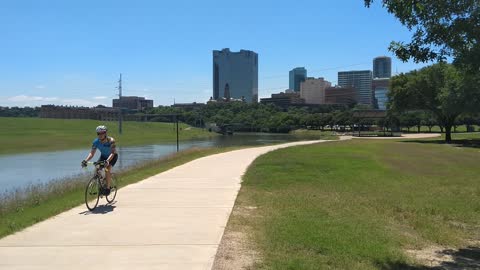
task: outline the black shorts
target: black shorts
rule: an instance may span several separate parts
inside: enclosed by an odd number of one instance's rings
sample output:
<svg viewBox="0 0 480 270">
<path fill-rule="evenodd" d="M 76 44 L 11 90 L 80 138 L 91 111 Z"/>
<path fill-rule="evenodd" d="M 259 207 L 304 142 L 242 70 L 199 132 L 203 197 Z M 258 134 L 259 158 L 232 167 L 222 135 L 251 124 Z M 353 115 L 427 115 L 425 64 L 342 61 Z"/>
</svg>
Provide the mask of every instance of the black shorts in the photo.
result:
<svg viewBox="0 0 480 270">
<path fill-rule="evenodd" d="M 116 163 L 118 158 L 118 154 L 114 154 L 114 156 L 110 162 L 109 164 L 113 167 Z M 108 159 L 108 155 L 107 157 L 103 156 L 101 156 L 98 161 L 105 161 Z"/>
</svg>

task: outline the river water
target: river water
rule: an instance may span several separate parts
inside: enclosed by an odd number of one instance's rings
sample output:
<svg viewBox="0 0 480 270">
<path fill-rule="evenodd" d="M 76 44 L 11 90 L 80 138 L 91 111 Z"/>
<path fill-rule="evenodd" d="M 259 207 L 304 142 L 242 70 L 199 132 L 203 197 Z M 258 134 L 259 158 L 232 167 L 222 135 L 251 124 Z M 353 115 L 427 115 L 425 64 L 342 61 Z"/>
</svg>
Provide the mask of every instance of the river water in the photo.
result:
<svg viewBox="0 0 480 270">
<path fill-rule="evenodd" d="M 13 155 L 0 155 L 0 195 L 15 189 L 20 189 L 32 185 L 47 183 L 55 180 L 81 176 L 83 173 L 87 178 L 87 174 L 92 174 L 91 170 L 81 169 L 80 162 L 85 158 L 89 151 L 88 146 L 86 149 L 80 150 L 57 151 L 53 152 L 43 152 Z M 180 142 L 180 151 L 194 147 L 217 147 L 240 146 L 254 146 L 299 140 L 299 138 L 291 135 L 285 134 L 244 133 L 246 134 L 236 134 L 232 136 L 218 136 L 211 139 L 192 141 L 184 141 Z M 143 161 L 147 161 L 160 158 L 176 152 L 176 144 L 172 143 L 160 144 L 130 147 L 124 147 L 118 146 L 119 157 L 115 169 L 124 169 Z M 97 150 L 96 156 L 92 160 L 98 159 L 99 154 Z M 311 139 L 313 138 L 302 137 L 302 139 Z"/>
</svg>

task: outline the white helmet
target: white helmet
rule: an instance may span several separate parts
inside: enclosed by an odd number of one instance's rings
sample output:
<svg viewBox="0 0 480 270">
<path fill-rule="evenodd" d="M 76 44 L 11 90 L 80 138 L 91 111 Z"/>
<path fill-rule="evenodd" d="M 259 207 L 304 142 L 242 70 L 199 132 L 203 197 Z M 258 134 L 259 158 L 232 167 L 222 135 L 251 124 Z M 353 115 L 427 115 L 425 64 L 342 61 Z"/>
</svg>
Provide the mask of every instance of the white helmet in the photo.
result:
<svg viewBox="0 0 480 270">
<path fill-rule="evenodd" d="M 96 128 L 96 132 L 99 133 L 107 132 L 107 127 L 103 125 L 101 125 Z"/>
</svg>

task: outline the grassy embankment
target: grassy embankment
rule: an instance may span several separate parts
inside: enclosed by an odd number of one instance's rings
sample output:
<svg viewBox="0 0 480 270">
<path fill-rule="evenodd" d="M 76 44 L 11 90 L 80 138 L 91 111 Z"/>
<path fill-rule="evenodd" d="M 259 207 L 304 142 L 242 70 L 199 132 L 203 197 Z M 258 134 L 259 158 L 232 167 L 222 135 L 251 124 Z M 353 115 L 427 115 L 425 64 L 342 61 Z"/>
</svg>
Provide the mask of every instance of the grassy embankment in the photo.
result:
<svg viewBox="0 0 480 270">
<path fill-rule="evenodd" d="M 226 231 L 247 235 L 252 247 L 259 252 L 261 261 L 252 267 L 258 269 L 426 269 L 406 251 L 435 247 L 452 248 L 467 247 L 472 240 L 480 241 L 480 169 L 478 162 L 480 155 L 477 149 L 466 147 L 462 148 L 439 144 L 442 139 L 434 139 L 422 144 L 413 142 L 358 140 L 324 143 L 312 146 L 302 146 L 278 150 L 259 157 L 247 171 Z M 480 138 L 478 134 L 454 135 L 456 139 L 467 139 Z M 463 255 L 475 254 L 475 249 L 465 249 Z"/>
</svg>

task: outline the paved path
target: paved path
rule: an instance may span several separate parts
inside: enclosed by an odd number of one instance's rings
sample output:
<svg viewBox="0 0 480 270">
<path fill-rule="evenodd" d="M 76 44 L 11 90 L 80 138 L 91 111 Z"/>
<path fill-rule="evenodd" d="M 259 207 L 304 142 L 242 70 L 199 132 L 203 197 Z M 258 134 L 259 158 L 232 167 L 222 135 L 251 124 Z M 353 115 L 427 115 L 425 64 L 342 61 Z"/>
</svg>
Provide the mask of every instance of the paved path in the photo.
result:
<svg viewBox="0 0 480 270">
<path fill-rule="evenodd" d="M 398 139 L 419 139 L 432 138 L 441 137 L 442 134 L 438 133 L 414 133 L 410 134 L 402 134 L 401 137 L 374 137 L 376 136 L 368 137 L 362 137 L 348 136 L 350 135 L 344 136 L 340 136 L 341 141 L 342 140 L 355 139 L 370 139 L 379 140 Z"/>
<path fill-rule="evenodd" d="M 296 145 L 316 143 L 321 141 L 307 141 L 239 150 L 210 156 L 198 159 L 124 188 L 118 192 L 118 200 L 114 205 L 101 207 L 94 213 L 87 212 L 84 205 L 80 206 L 0 240 L 0 269 L 79 269 L 83 270 L 92 269 L 174 269 L 205 270 L 211 268 L 217 249 L 240 187 L 241 177 L 254 159 L 260 155 L 275 149 Z"/>
</svg>

